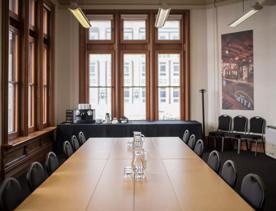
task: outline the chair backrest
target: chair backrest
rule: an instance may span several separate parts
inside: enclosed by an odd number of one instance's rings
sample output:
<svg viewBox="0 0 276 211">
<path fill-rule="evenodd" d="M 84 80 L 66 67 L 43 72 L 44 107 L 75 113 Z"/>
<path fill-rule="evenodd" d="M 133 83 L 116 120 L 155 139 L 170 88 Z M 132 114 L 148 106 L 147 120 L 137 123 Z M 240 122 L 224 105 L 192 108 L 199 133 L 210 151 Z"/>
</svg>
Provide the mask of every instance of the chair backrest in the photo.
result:
<svg viewBox="0 0 276 211">
<path fill-rule="evenodd" d="M 183 142 L 187 144 L 187 143 L 189 139 L 190 134 L 189 130 L 186 129 L 184 132 L 183 137 Z"/>
<path fill-rule="evenodd" d="M 46 169 L 48 174 L 51 175 L 59 166 L 59 162 L 57 157 L 55 153 L 53 152 L 49 152 L 46 159 L 45 164 Z"/>
<path fill-rule="evenodd" d="M 41 163 L 37 162 L 33 162 L 30 167 L 27 173 L 26 177 L 30 190 L 33 191 L 46 179 L 46 176 L 45 171 Z"/>
<path fill-rule="evenodd" d="M 194 148 L 194 152 L 199 156 L 201 157 L 203 153 L 204 149 L 204 144 L 203 140 L 199 139 L 196 143 Z"/>
<path fill-rule="evenodd" d="M 220 161 L 219 152 L 215 150 L 211 151 L 213 152 L 210 152 L 207 163 L 215 172 L 218 172 L 219 170 L 220 165 Z"/>
<path fill-rule="evenodd" d="M 240 132 L 246 132 L 248 127 L 248 119 L 245 117 L 240 115 L 235 117 L 234 117 L 233 121 L 234 123 L 233 127 L 233 131 Z"/>
<path fill-rule="evenodd" d="M 188 146 L 192 149 L 194 149 L 195 144 L 196 140 L 195 135 L 193 134 L 189 137 Z"/>
<path fill-rule="evenodd" d="M 265 198 L 265 194 L 264 185 L 262 180 L 259 176 L 255 174 L 249 173 L 244 177 L 242 181 L 240 193 L 243 198 L 256 209 L 261 209 L 263 206 Z"/>
<path fill-rule="evenodd" d="M 262 117 L 254 116 L 256 117 L 252 117 L 250 120 L 250 128 L 249 132 L 254 133 L 264 134 L 265 132 L 266 123 L 265 119 L 262 118 Z"/>
<path fill-rule="evenodd" d="M 73 150 L 71 145 L 69 141 L 65 141 L 63 144 L 63 151 L 66 157 L 67 158 L 68 158 L 73 154 Z"/>
<path fill-rule="evenodd" d="M 232 122 L 232 118 L 230 116 L 226 115 L 220 115 L 218 119 L 218 130 L 229 131 L 231 130 Z"/>
<path fill-rule="evenodd" d="M 224 181 L 228 183 L 231 187 L 234 187 L 236 183 L 237 179 L 237 171 L 235 165 L 235 164 L 232 160 L 228 160 L 226 161 L 225 161 L 223 165 L 221 170 L 220 175 Z"/>
<path fill-rule="evenodd" d="M 81 130 L 78 135 L 78 137 L 80 145 L 84 144 L 87 140 L 86 139 L 86 138 L 83 132 Z"/>
<path fill-rule="evenodd" d="M 78 140 L 76 136 L 74 134 L 71 138 L 71 144 L 74 151 L 77 151 L 75 150 L 79 149 L 80 145 Z"/>
<path fill-rule="evenodd" d="M 5 179 L 0 189 L 0 209 L 6 211 L 11 211 L 15 209 L 21 202 L 23 198 L 22 192 L 22 188 L 19 182 L 14 178 L 8 178 L 6 179 Z"/>
</svg>

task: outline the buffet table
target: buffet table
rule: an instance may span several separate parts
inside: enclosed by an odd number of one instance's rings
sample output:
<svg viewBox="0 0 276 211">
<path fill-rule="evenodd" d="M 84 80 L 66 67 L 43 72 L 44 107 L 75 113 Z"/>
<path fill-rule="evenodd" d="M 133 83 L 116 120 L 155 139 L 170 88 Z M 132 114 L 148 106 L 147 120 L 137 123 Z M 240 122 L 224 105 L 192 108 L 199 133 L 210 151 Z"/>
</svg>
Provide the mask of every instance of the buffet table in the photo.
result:
<svg viewBox="0 0 276 211">
<path fill-rule="evenodd" d="M 192 133 L 196 135 L 196 138 L 202 138 L 202 130 L 201 123 L 194 121 L 163 120 L 161 121 L 129 121 L 128 123 L 106 124 L 74 124 L 62 123 L 57 126 L 57 140 L 55 146 L 55 150 L 60 152 L 62 149 L 62 145 L 65 140 L 70 140 L 72 135 L 77 135 L 80 131 L 84 132 L 84 133 L 87 138 L 92 137 L 129 137 L 133 136 L 133 131 L 141 131 L 145 136 L 150 137 L 178 137 L 182 138 L 185 130 L 188 129 Z"/>
</svg>

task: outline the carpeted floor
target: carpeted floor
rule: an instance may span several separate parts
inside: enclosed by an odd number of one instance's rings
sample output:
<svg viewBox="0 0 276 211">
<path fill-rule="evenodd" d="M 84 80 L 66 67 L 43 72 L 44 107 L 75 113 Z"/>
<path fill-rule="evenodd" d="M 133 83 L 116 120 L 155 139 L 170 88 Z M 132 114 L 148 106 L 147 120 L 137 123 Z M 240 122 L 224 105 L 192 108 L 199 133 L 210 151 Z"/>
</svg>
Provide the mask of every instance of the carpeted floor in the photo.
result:
<svg viewBox="0 0 276 211">
<path fill-rule="evenodd" d="M 262 178 L 265 185 L 265 191 L 266 197 L 264 206 L 263 211 L 276 211 L 276 159 L 271 158 L 261 153 L 256 156 L 252 152 L 248 152 L 242 151 L 238 156 L 237 151 L 227 151 L 220 154 L 222 165 L 226 160 L 230 159 L 234 161 L 236 165 L 238 173 L 238 178 L 235 190 L 239 192 L 241 184 L 242 179 L 245 175 L 249 173 L 253 173 L 258 174 Z M 202 158 L 206 161 L 209 153 L 205 152 Z"/>
<path fill-rule="evenodd" d="M 243 150 L 239 156 L 236 151 L 227 151 L 220 154 L 222 163 L 227 160 L 230 159 L 234 161 L 236 165 L 238 173 L 238 178 L 235 190 L 239 193 L 242 178 L 249 173 L 253 173 L 257 174 L 262 177 L 265 184 L 266 192 L 266 199 L 263 211 L 276 211 L 276 160 L 273 159 L 263 154 L 258 154 L 255 158 L 254 153 L 250 152 L 244 152 Z M 29 195 L 29 191 L 25 177 L 25 174 L 18 178 L 23 187 L 25 197 Z M 206 162 L 209 152 L 205 152 L 203 158 Z M 63 157 L 59 156 L 60 160 L 64 160 Z"/>
</svg>

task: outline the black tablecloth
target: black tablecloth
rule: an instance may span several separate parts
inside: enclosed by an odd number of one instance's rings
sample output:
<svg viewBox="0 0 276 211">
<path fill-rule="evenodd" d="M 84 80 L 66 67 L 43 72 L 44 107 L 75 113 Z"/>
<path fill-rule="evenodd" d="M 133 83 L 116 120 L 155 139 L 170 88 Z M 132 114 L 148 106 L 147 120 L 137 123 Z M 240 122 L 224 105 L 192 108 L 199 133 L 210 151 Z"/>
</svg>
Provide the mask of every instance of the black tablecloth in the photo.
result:
<svg viewBox="0 0 276 211">
<path fill-rule="evenodd" d="M 55 147 L 55 151 L 61 151 L 63 142 L 70 139 L 72 135 L 77 135 L 82 130 L 87 138 L 92 137 L 133 137 L 133 131 L 140 131 L 146 136 L 153 137 L 176 136 L 182 138 L 185 130 L 188 129 L 190 132 L 195 134 L 197 138 L 201 138 L 202 134 L 201 123 L 194 121 L 189 121 L 167 120 L 163 120 L 161 121 L 130 121 L 124 124 L 123 123 L 113 124 L 72 124 L 62 123 L 57 126 L 57 139 Z"/>
</svg>

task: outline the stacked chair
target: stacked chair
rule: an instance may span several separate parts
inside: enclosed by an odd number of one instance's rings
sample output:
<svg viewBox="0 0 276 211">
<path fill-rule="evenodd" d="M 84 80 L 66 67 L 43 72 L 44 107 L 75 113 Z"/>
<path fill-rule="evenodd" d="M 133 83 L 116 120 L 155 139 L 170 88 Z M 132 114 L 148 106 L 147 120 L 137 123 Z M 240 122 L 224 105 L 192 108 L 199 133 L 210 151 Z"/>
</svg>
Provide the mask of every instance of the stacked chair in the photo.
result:
<svg viewBox="0 0 276 211">
<path fill-rule="evenodd" d="M 223 153 L 225 139 L 234 140 L 238 142 L 237 152 L 239 155 L 240 151 L 241 143 L 246 140 L 246 145 L 248 149 L 248 143 L 250 142 L 254 142 L 256 146 L 255 149 L 255 156 L 257 153 L 257 148 L 258 144 L 262 144 L 264 152 L 265 152 L 265 145 L 264 138 L 266 122 L 263 118 L 256 116 L 251 118 L 249 122 L 246 117 L 240 115 L 233 118 L 233 130 L 232 127 L 232 118 L 229 116 L 225 115 L 221 115 L 218 120 L 219 124 L 217 131 L 213 131 L 209 133 L 209 138 L 214 138 L 215 140 L 215 148 L 216 146 L 216 140 L 221 140 L 221 150 Z M 249 123 L 249 131 L 248 128 L 248 121 Z"/>
</svg>

